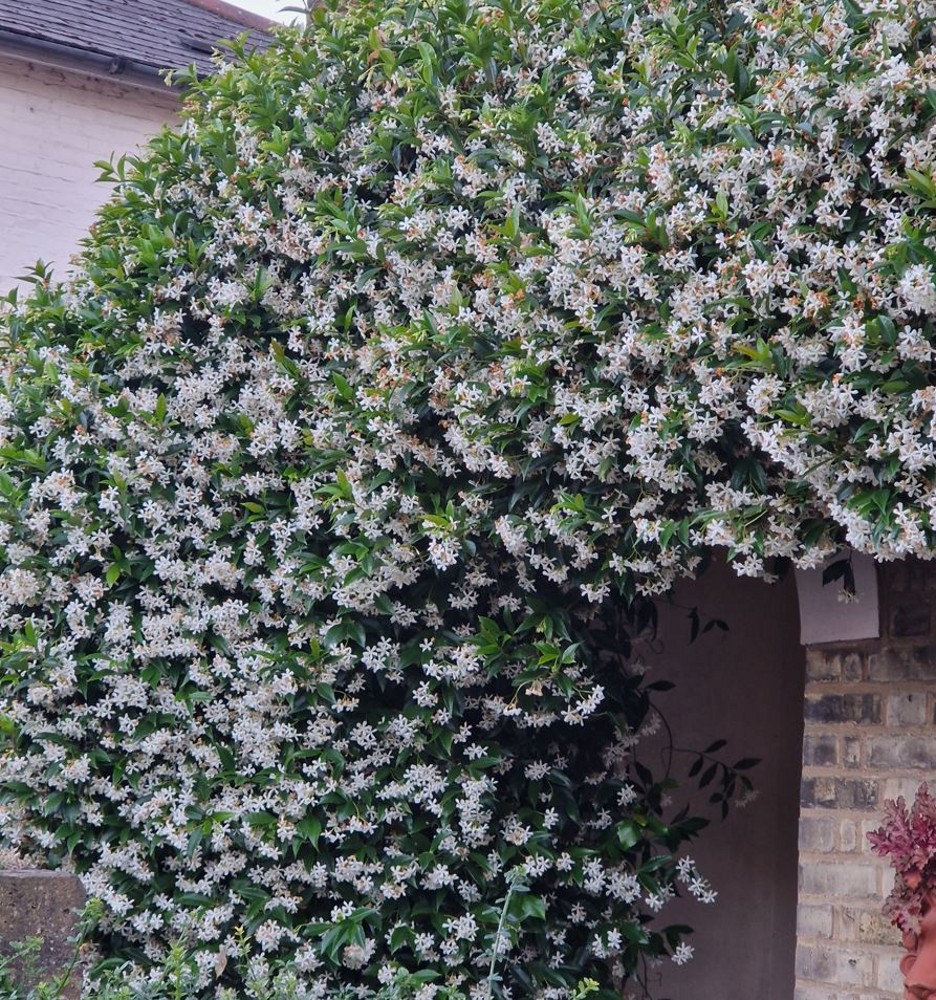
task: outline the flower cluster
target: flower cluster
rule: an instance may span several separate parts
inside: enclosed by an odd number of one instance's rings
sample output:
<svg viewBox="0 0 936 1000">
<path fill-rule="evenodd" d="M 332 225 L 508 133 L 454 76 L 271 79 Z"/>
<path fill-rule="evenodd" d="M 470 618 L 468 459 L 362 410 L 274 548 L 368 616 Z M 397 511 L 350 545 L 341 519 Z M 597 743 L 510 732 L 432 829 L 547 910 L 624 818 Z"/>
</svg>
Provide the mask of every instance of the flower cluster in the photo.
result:
<svg viewBox="0 0 936 1000">
<path fill-rule="evenodd" d="M 107 906 L 114 943 L 151 958 L 180 935 L 194 942 L 207 983 L 246 926 L 261 966 L 289 953 L 314 995 L 432 968 L 425 990 L 479 986 L 492 949 L 511 965 L 507 977 L 531 996 L 566 997 L 584 973 L 601 981 L 606 996 L 649 955 L 689 956 L 658 915 L 682 875 L 704 900 L 712 890 L 677 861 L 699 820 L 665 815 L 663 787 L 639 756 L 653 688 L 626 667 L 622 620 L 720 546 L 739 572 L 769 576 L 778 558 L 813 566 L 842 542 L 885 558 L 932 552 L 936 486 L 934 343 L 936 84 L 933 0 L 803 3 L 774 0 L 403 0 L 397 6 L 324 4 L 268 53 L 243 55 L 191 89 L 182 125 L 108 171 L 117 191 L 88 238 L 76 280 L 12 299 L 0 320 L 0 833 L 5 850 L 73 866 Z M 523 863 L 528 881 L 502 941 L 496 927 L 507 871 Z"/>
<path fill-rule="evenodd" d="M 867 834 L 873 850 L 879 856 L 888 857 L 895 870 L 895 885 L 885 904 L 885 912 L 903 933 L 917 933 L 919 920 L 928 902 L 928 897 L 936 885 L 936 802 L 929 791 L 927 783 L 923 783 L 918 790 L 911 809 L 907 809 L 904 799 L 889 800 L 884 803 L 884 823 L 880 828 Z"/>
</svg>

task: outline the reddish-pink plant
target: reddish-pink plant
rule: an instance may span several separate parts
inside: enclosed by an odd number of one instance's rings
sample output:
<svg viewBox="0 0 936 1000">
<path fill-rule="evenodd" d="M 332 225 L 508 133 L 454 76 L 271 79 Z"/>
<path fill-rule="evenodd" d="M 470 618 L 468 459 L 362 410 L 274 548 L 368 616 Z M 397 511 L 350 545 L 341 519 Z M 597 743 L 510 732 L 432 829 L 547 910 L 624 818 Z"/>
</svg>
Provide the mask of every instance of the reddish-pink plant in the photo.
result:
<svg viewBox="0 0 936 1000">
<path fill-rule="evenodd" d="M 896 873 L 894 887 L 884 906 L 884 911 L 903 933 L 918 933 L 920 919 L 927 901 L 927 895 L 936 888 L 936 801 L 930 793 L 927 784 L 923 783 L 918 790 L 912 807 L 909 811 L 903 798 L 886 801 L 884 805 L 884 824 L 867 835 L 875 853 L 889 858 Z"/>
</svg>

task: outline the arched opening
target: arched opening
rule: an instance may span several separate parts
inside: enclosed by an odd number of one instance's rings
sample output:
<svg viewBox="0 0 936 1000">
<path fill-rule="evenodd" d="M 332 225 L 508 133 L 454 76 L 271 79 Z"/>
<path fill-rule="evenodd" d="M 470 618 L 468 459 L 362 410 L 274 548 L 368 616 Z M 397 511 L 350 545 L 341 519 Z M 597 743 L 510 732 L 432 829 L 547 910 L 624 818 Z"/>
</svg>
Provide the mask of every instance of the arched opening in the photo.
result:
<svg viewBox="0 0 936 1000">
<path fill-rule="evenodd" d="M 805 659 L 800 637 L 796 584 L 792 573 L 775 585 L 737 575 L 715 559 L 712 566 L 700 579 L 678 584 L 670 604 L 660 601 L 659 645 L 644 656 L 651 670 L 677 685 L 658 702 L 681 747 L 702 749 L 721 738 L 729 742 L 717 755 L 731 763 L 745 757 L 760 757 L 762 762 L 749 772 L 759 793 L 746 807 L 733 809 L 723 825 L 712 806 L 713 828 L 705 830 L 692 850 L 701 871 L 718 891 L 718 899 L 710 909 L 690 898 L 677 901 L 667 912 L 667 918 L 699 928 L 689 939 L 696 951 L 692 960 L 681 967 L 667 961 L 650 975 L 658 977 L 655 995 L 681 1000 L 691 997 L 757 996 L 763 1000 L 788 1000 L 793 995 L 797 892 L 797 827 L 801 768 Z M 685 774 L 696 757 L 678 751 L 674 756 L 674 775 L 683 780 L 673 799 L 677 803 L 690 792 L 704 803 L 710 789 L 699 792 Z M 703 624 L 712 618 L 726 621 L 728 632 L 714 627 L 690 644 L 690 611 L 697 607 Z"/>
</svg>

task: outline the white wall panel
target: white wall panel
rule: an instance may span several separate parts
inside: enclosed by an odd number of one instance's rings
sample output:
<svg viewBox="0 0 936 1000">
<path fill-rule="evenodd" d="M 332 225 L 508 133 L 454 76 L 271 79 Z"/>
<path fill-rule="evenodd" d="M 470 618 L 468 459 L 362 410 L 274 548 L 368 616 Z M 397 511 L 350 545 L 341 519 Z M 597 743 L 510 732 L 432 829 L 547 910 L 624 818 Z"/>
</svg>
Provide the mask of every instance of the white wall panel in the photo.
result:
<svg viewBox="0 0 936 1000">
<path fill-rule="evenodd" d="M 0 54 L 0 293 L 5 293 L 38 258 L 52 264 L 60 276 L 69 270 L 69 260 L 93 220 L 95 210 L 109 195 L 109 187 L 96 181 L 99 173 L 94 161 L 133 152 L 175 114 L 179 96 L 172 90 L 131 86 L 119 81 L 51 67 Z"/>
</svg>

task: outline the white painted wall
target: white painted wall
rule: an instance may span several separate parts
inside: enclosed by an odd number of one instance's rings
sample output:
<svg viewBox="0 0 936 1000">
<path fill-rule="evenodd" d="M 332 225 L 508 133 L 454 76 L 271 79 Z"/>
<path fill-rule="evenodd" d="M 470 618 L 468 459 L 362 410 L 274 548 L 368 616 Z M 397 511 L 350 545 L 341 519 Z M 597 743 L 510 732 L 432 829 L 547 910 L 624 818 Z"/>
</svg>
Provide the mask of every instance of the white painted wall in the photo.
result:
<svg viewBox="0 0 936 1000">
<path fill-rule="evenodd" d="M 749 773 L 759 791 L 757 799 L 722 822 L 716 819 L 688 849 L 720 895 L 709 907 L 686 898 L 665 907 L 666 924 L 683 922 L 697 929 L 689 939 L 697 954 L 688 964 L 677 968 L 668 959 L 653 973 L 653 996 L 673 1000 L 789 1000 L 793 997 L 797 886 L 797 827 L 802 748 L 805 654 L 801 645 L 794 574 L 775 585 L 738 577 L 723 565 L 715 565 L 699 579 L 677 586 L 674 600 L 684 607 L 662 606 L 658 648 L 643 655 L 652 666 L 649 677 L 672 680 L 677 688 L 656 698 L 681 746 L 701 748 L 722 737 L 730 742 L 720 754 L 730 762 L 750 755 L 763 761 Z M 695 606 L 706 615 L 728 621 L 730 632 L 711 631 L 689 646 L 688 608 Z M 673 773 L 684 778 L 693 756 L 677 753 Z M 693 784 L 689 781 L 672 795 L 678 807 Z M 689 798 L 704 807 L 708 789 Z M 660 757 L 651 761 L 656 771 Z"/>
<path fill-rule="evenodd" d="M 54 264 L 57 275 L 64 277 L 71 257 L 92 221 L 95 209 L 110 195 L 108 186 L 96 182 L 99 172 L 93 161 L 133 151 L 176 114 L 178 95 L 154 79 L 152 88 L 127 85 L 116 78 L 109 79 L 0 54 L 0 294 L 5 293 L 37 258 Z"/>
</svg>

